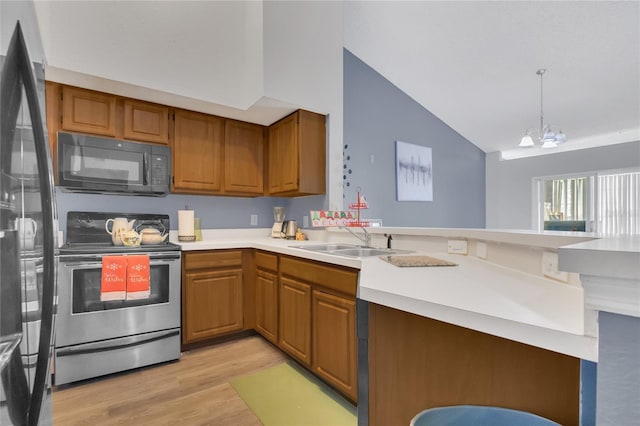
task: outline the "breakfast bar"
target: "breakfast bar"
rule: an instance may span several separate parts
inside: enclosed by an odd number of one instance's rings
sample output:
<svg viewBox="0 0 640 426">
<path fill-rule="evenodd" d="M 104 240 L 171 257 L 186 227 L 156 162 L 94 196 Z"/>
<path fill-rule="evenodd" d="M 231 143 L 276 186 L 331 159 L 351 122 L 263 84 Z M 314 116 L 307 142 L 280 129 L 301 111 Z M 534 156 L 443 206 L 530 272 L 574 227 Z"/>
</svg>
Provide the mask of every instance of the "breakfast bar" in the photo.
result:
<svg viewBox="0 0 640 426">
<path fill-rule="evenodd" d="M 578 424 L 581 414 L 581 360 L 596 362 L 598 358 L 598 339 L 594 317 L 584 310 L 584 292 L 576 273 L 556 275 L 541 268 L 547 255 L 556 253 L 560 247 L 596 239 L 594 235 L 558 232 L 546 233 L 466 229 L 374 228 L 370 231 L 373 247 L 383 247 L 385 234 L 393 234 L 397 256 L 427 256 L 454 266 L 401 267 L 390 263 L 382 256 L 344 256 L 321 249 L 322 244 L 360 244 L 353 235 L 337 229 L 308 230 L 309 241 L 272 239 L 264 232 L 249 229 L 239 233 L 222 230 L 204 230 L 202 242 L 180 243 L 183 251 L 229 249 L 233 248 L 254 249 L 358 270 L 357 303 L 358 373 L 358 421 L 360 425 L 403 424 L 419 411 L 430 406 L 462 404 L 498 405 L 532 412 L 563 424 Z M 447 245 L 451 240 L 466 241 L 464 254 L 451 253 Z"/>
</svg>

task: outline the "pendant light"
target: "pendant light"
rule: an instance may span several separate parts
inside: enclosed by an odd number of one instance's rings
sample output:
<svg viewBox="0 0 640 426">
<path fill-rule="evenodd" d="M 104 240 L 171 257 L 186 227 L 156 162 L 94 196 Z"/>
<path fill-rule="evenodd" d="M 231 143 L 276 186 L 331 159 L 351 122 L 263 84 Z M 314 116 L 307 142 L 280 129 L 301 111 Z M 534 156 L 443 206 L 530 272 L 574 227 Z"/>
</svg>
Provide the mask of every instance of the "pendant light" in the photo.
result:
<svg viewBox="0 0 640 426">
<path fill-rule="evenodd" d="M 532 147 L 536 145 L 532 136 L 535 133 L 537 133 L 536 137 L 537 143 L 542 144 L 542 148 L 552 148 L 556 147 L 560 144 L 566 142 L 567 139 L 565 134 L 560 129 L 556 134 L 552 129 L 551 125 L 547 124 L 547 125 L 544 124 L 543 103 L 543 76 L 547 69 L 540 69 L 535 73 L 540 76 L 540 126 L 539 130 L 531 128 L 527 129 L 518 146 L 521 147 Z"/>
</svg>

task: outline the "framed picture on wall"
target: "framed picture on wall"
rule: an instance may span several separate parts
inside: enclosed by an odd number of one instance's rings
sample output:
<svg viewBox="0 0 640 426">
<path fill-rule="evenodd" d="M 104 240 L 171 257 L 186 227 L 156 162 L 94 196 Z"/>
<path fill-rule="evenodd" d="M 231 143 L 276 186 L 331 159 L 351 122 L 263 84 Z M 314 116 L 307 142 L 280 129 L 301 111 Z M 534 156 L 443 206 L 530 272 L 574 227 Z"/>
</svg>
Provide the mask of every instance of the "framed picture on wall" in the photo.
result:
<svg viewBox="0 0 640 426">
<path fill-rule="evenodd" d="M 396 179 L 397 201 L 433 201 L 432 164 L 432 148 L 400 141 L 396 141 Z"/>
</svg>

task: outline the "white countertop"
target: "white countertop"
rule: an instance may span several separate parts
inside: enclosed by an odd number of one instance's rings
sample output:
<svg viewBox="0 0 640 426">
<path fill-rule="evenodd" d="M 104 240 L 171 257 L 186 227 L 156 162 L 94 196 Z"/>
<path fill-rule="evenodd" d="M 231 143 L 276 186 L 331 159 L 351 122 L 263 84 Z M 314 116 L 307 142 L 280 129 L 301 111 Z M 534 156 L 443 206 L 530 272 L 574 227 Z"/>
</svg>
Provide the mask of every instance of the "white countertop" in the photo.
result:
<svg viewBox="0 0 640 426">
<path fill-rule="evenodd" d="M 640 280 L 640 236 L 629 236 L 625 237 L 599 239 L 568 245 L 559 249 L 560 265 L 566 271 L 578 272 L 582 274 L 632 279 Z"/>
<path fill-rule="evenodd" d="M 597 337 L 584 335 L 584 295 L 581 287 L 573 286 L 494 264 L 475 257 L 429 252 L 411 254 L 423 254 L 459 263 L 454 267 L 396 267 L 376 257 L 366 258 L 351 258 L 310 251 L 292 246 L 317 244 L 322 241 L 301 241 L 268 238 L 268 230 L 238 230 L 204 231 L 204 241 L 191 243 L 178 243 L 176 234 L 171 236 L 171 241 L 179 244 L 184 251 L 237 248 L 254 248 L 360 269 L 358 295 L 361 299 L 464 327 L 592 361 L 597 361 Z M 505 232 L 500 232 L 499 239 L 522 239 L 522 234 L 507 236 Z M 534 237 L 546 247 L 557 242 L 546 243 L 540 235 Z M 450 231 L 443 231 L 448 236 L 452 235 Z M 358 243 L 354 238 L 351 243 Z"/>
<path fill-rule="evenodd" d="M 563 247 L 558 250 L 559 258 L 559 266 L 564 270 L 579 273 L 582 285 L 585 292 L 585 307 L 597 311 L 603 311 L 640 318 L 640 236 L 631 236 L 597 240 L 579 243 Z"/>
</svg>

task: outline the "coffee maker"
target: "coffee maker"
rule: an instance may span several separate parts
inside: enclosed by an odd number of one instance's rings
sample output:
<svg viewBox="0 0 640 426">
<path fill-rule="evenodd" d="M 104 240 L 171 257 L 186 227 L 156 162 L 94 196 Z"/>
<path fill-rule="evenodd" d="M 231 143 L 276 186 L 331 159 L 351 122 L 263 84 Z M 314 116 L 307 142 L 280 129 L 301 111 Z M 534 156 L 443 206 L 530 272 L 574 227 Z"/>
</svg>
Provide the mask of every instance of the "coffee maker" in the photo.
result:
<svg viewBox="0 0 640 426">
<path fill-rule="evenodd" d="M 273 209 L 274 219 L 274 223 L 272 228 L 271 235 L 274 238 L 284 238 L 283 231 L 283 225 L 285 217 L 285 207 L 274 207 Z"/>
</svg>

